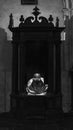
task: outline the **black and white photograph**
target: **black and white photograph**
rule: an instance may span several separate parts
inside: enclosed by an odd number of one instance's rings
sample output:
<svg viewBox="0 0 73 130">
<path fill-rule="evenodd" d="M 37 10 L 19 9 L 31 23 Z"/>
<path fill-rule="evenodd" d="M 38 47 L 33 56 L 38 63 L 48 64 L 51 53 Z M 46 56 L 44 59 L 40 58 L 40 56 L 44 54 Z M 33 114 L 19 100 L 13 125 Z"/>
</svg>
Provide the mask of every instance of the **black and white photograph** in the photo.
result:
<svg viewBox="0 0 73 130">
<path fill-rule="evenodd" d="M 73 0 L 0 0 L 0 130 L 73 130 Z"/>
</svg>

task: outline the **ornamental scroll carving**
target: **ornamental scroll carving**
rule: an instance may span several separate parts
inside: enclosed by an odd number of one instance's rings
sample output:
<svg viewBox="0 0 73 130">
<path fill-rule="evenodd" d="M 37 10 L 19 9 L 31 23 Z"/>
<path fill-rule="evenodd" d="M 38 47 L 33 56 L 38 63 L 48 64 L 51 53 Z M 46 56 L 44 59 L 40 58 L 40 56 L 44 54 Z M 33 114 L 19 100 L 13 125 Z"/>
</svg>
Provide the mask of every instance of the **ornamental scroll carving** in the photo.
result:
<svg viewBox="0 0 73 130">
<path fill-rule="evenodd" d="M 25 26 L 30 25 L 28 26 L 34 25 L 38 25 L 42 26 L 43 24 L 43 26 L 54 27 L 53 18 L 51 14 L 47 20 L 47 18 L 43 16 L 40 16 L 38 15 L 42 13 L 40 12 L 38 7 L 36 5 L 35 8 L 34 8 L 32 13 L 33 15 L 28 17 L 25 19 L 23 15 L 21 15 L 19 21 L 20 19 L 20 22 L 19 27 L 22 28 Z M 8 29 L 9 27 L 9 29 L 13 28 L 13 23 L 12 25 L 13 21 L 13 16 L 11 12 L 9 23 Z M 59 27 L 59 19 L 57 16 L 56 21 L 56 27 Z M 11 23 L 11 21 L 12 21 L 12 22 Z"/>
</svg>

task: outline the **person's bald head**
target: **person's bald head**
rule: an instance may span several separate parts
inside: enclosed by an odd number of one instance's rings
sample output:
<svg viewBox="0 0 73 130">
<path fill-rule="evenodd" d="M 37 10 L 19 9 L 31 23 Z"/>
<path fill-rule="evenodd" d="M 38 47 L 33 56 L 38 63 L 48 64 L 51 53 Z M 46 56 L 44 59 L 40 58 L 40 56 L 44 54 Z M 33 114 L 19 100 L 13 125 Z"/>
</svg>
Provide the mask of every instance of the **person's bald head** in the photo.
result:
<svg viewBox="0 0 73 130">
<path fill-rule="evenodd" d="M 35 73 L 33 77 L 35 78 L 39 78 L 37 79 L 41 78 L 41 75 L 39 73 Z"/>
</svg>

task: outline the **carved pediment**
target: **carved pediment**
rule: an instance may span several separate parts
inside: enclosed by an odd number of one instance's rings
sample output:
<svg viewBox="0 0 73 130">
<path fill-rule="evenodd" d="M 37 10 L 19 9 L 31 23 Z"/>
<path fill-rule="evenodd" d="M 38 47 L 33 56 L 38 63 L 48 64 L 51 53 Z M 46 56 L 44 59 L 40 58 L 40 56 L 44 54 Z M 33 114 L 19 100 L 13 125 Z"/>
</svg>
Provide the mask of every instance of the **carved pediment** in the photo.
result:
<svg viewBox="0 0 73 130">
<path fill-rule="evenodd" d="M 49 25 L 50 23 L 50 26 L 54 26 L 53 22 L 53 18 L 51 14 L 48 20 L 47 18 L 43 16 L 40 16 L 38 15 L 42 13 L 39 12 L 39 8 L 37 8 L 37 5 L 33 10 L 32 14 L 34 15 L 32 16 L 27 17 L 24 21 L 23 26 L 25 25 L 29 25 L 27 24 L 32 25 L 30 24 L 37 25 L 35 24 L 40 25 L 46 25 L 44 24 Z M 21 22 L 20 21 L 19 27 L 22 27 L 23 18 Z M 22 15 L 21 16 L 22 18 Z"/>
<path fill-rule="evenodd" d="M 53 18 L 51 14 L 49 17 L 50 18 L 47 18 L 43 16 L 40 16 L 38 15 L 42 13 L 39 11 L 39 7 L 38 9 L 36 5 L 35 8 L 34 8 L 32 13 L 33 15 L 28 17 L 25 19 L 23 15 L 21 15 L 19 21 L 20 19 L 20 22 L 19 27 L 22 28 L 29 25 L 29 26 L 33 25 L 34 27 L 34 25 L 39 26 L 46 26 L 47 25 L 49 27 L 54 27 Z M 12 22 L 13 24 L 13 17 L 11 13 L 10 18 L 9 27 L 8 25 L 9 29 L 13 28 Z M 59 19 L 57 16 L 56 21 L 56 27 L 59 27 Z"/>
</svg>

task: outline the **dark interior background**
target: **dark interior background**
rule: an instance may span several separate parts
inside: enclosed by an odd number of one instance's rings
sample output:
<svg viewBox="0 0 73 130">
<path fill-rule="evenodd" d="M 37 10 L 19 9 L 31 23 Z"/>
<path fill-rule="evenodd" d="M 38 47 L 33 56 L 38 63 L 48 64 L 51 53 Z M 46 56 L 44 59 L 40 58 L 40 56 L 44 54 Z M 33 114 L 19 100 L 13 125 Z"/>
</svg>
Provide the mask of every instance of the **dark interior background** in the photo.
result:
<svg viewBox="0 0 73 130">
<path fill-rule="evenodd" d="M 45 83 L 49 85 L 52 90 L 53 82 L 53 74 L 54 76 L 53 71 L 54 65 L 53 61 L 54 63 L 53 58 L 53 48 L 51 44 L 46 40 L 42 41 L 42 40 L 37 43 L 35 40 L 30 40 L 32 41 L 27 40 L 29 41 L 26 41 L 26 43 L 24 43 L 24 47 L 22 49 L 22 62 L 21 60 L 22 64 L 21 62 L 22 66 L 22 74 L 20 75 L 23 75 L 23 84 L 24 86 L 24 82 L 25 82 L 26 85 L 28 81 L 28 80 L 33 77 L 33 74 L 36 73 L 40 73 L 43 78 L 44 76 Z M 26 80 L 25 81 L 24 80 L 24 76 Z"/>
</svg>

